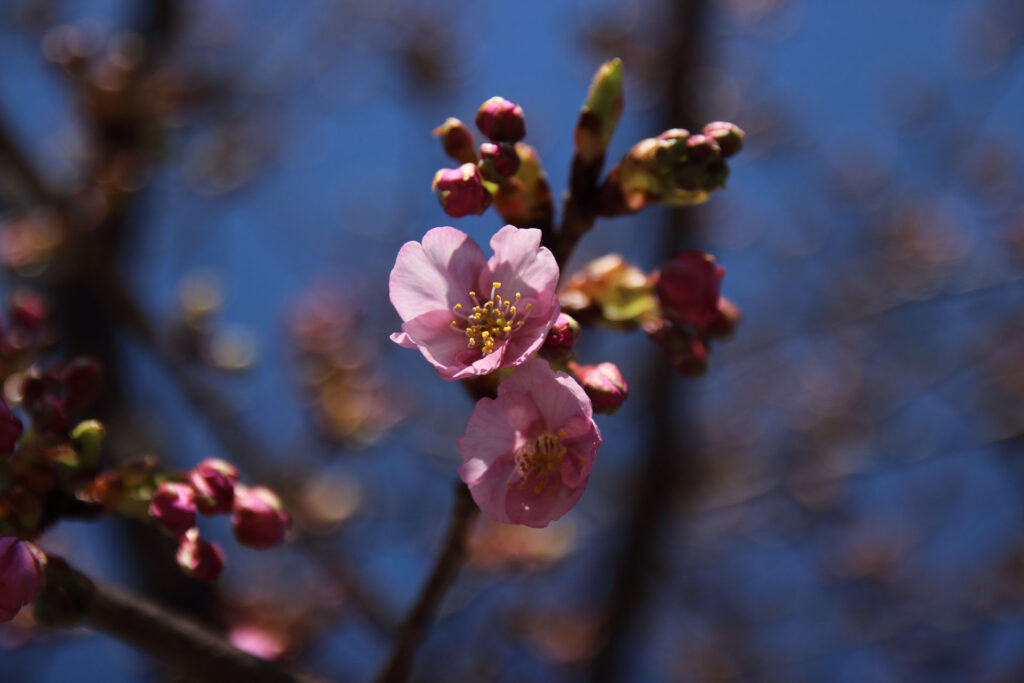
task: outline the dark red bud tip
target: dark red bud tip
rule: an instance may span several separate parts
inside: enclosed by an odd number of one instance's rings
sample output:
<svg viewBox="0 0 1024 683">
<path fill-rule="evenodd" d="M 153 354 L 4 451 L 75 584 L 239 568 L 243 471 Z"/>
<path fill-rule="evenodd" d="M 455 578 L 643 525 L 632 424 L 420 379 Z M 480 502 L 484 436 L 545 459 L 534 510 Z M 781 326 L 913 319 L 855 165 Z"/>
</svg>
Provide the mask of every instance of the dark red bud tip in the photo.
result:
<svg viewBox="0 0 1024 683">
<path fill-rule="evenodd" d="M 218 547 L 200 538 L 198 528 L 191 528 L 185 532 L 181 538 L 176 554 L 176 560 L 179 566 L 187 575 L 196 580 L 208 582 L 216 581 L 222 573 L 224 562 L 222 553 Z"/>
<path fill-rule="evenodd" d="M 86 357 L 79 357 L 71 361 L 63 370 L 61 374 L 61 380 L 64 386 L 65 398 L 65 406 L 69 412 L 75 412 L 88 406 L 98 397 L 102 386 L 102 370 L 100 365 L 96 360 Z"/>
<path fill-rule="evenodd" d="M 12 294 L 10 304 L 11 320 L 14 325 L 32 329 L 36 329 L 45 323 L 49 315 L 49 307 L 44 297 L 28 290 L 18 290 Z"/>
<path fill-rule="evenodd" d="M 742 147 L 745 137 L 744 131 L 734 124 L 720 121 L 716 121 L 708 124 L 704 127 L 702 132 L 716 141 L 720 148 L 722 157 L 726 158 L 730 157 L 739 152 Z"/>
<path fill-rule="evenodd" d="M 572 358 L 572 350 L 581 330 L 579 323 L 571 316 L 563 312 L 558 317 L 547 335 L 539 353 L 542 357 L 550 362 L 563 363 Z"/>
<path fill-rule="evenodd" d="M 236 468 L 231 464 L 219 459 L 207 459 L 194 468 L 189 474 L 189 481 L 195 493 L 196 504 L 199 511 L 206 516 L 232 513 L 235 494 L 235 486 L 238 480 L 238 473 Z"/>
<path fill-rule="evenodd" d="M 248 488 L 238 485 L 235 494 L 234 513 L 232 521 L 236 539 L 244 545 L 259 549 L 264 549 L 277 545 L 282 541 L 291 521 L 278 496 L 272 491 L 263 487 Z"/>
<path fill-rule="evenodd" d="M 687 324 L 702 328 L 712 322 L 718 315 L 718 305 L 721 282 L 724 275 L 724 270 L 711 255 L 697 250 L 687 250 L 682 252 L 666 264 L 661 270 L 656 288 L 665 316 L 679 324 Z"/>
<path fill-rule="evenodd" d="M 445 153 L 460 163 L 475 163 L 477 159 L 474 149 L 474 141 L 472 133 L 464 123 L 456 118 L 450 117 L 440 126 L 433 131 L 434 135 L 440 138 Z"/>
<path fill-rule="evenodd" d="M 513 144 L 507 143 L 484 143 L 480 146 L 481 162 L 481 168 L 485 171 L 484 175 L 493 180 L 499 182 L 514 175 L 520 169 L 520 159 Z"/>
<path fill-rule="evenodd" d="M 697 162 L 701 162 L 722 156 L 721 151 L 717 143 L 712 137 L 701 134 L 697 134 L 689 137 L 686 141 L 688 152 L 690 159 Z"/>
<path fill-rule="evenodd" d="M 175 482 L 164 482 L 159 485 L 154 494 L 148 511 L 151 518 L 179 538 L 195 525 L 196 507 L 194 491 L 189 485 Z"/>
<path fill-rule="evenodd" d="M 439 169 L 435 175 L 433 186 L 440 204 L 447 214 L 457 218 L 472 214 L 477 216 L 485 212 L 491 202 L 491 195 L 483 185 L 481 176 L 476 165 L 472 163 L 466 163 L 456 169 Z"/>
<path fill-rule="evenodd" d="M 613 363 L 605 362 L 595 365 L 580 365 L 576 363 L 569 363 L 570 369 L 592 402 L 594 413 L 612 414 L 616 412 L 628 396 L 628 386 L 617 366 Z"/>
<path fill-rule="evenodd" d="M 475 122 L 479 130 L 493 142 L 503 142 L 514 143 L 520 141 L 525 135 L 525 118 L 521 107 L 501 97 L 493 97 L 482 104 L 476 115 Z"/>
</svg>

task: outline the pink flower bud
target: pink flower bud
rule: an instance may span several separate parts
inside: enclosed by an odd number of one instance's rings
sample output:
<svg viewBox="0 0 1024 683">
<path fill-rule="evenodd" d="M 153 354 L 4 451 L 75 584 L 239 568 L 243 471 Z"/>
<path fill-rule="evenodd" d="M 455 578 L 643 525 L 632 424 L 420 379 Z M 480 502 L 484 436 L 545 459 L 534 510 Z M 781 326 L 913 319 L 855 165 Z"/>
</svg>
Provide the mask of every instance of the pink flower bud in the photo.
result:
<svg viewBox="0 0 1024 683">
<path fill-rule="evenodd" d="M 709 351 L 707 342 L 690 328 L 677 325 L 664 318 L 655 318 L 643 322 L 643 329 L 667 356 L 670 364 L 680 374 L 687 377 L 699 377 L 707 372 Z"/>
<path fill-rule="evenodd" d="M 617 366 L 609 361 L 595 365 L 580 365 L 576 363 L 569 363 L 570 369 L 592 402 L 594 413 L 612 414 L 616 412 L 628 396 L 628 386 Z"/>
<path fill-rule="evenodd" d="M 508 143 L 484 143 L 480 146 L 481 160 L 482 158 L 481 168 L 485 176 L 496 181 L 511 177 L 517 172 L 520 166 L 520 159 L 513 144 Z"/>
<path fill-rule="evenodd" d="M 9 621 L 15 617 L 22 607 L 32 602 L 43 586 L 46 559 L 44 554 L 33 544 L 9 536 L 0 538 L 0 622 Z"/>
<path fill-rule="evenodd" d="M 479 215 L 485 212 L 491 202 L 491 195 L 484 186 L 476 164 L 466 163 L 456 169 L 439 169 L 435 175 L 432 188 L 437 191 L 438 201 L 447 214 L 457 218 L 471 214 Z"/>
<path fill-rule="evenodd" d="M 156 489 L 149 508 L 149 515 L 176 536 L 183 536 L 195 523 L 196 507 L 195 494 L 192 488 L 186 484 L 174 482 L 163 482 Z"/>
<path fill-rule="evenodd" d="M 65 398 L 65 406 L 69 412 L 74 412 L 88 406 L 98 397 L 102 383 L 102 368 L 96 360 L 86 357 L 80 357 L 72 360 L 61 372 L 61 380 L 64 386 Z"/>
<path fill-rule="evenodd" d="M 445 154 L 461 163 L 476 163 L 477 157 L 475 152 L 473 135 L 467 126 L 457 118 L 450 117 L 440 126 L 433 131 L 434 135 L 440 138 Z"/>
<path fill-rule="evenodd" d="M 707 327 L 707 334 L 714 338 L 727 338 L 732 336 L 742 316 L 740 308 L 732 301 L 724 297 L 720 297 L 718 301 L 718 314 Z"/>
<path fill-rule="evenodd" d="M 189 481 L 195 493 L 195 499 L 198 510 L 205 515 L 227 514 L 232 512 L 235 494 L 235 486 L 238 480 L 238 473 L 236 468 L 231 464 L 219 459 L 207 459 L 195 467 L 189 474 Z"/>
<path fill-rule="evenodd" d="M 709 136 L 701 134 L 697 134 L 689 137 L 686 141 L 686 146 L 689 158 L 694 161 L 701 162 L 721 155 L 721 151 L 716 141 Z"/>
<path fill-rule="evenodd" d="M 514 143 L 520 141 L 525 135 L 525 121 L 522 107 L 500 97 L 492 97 L 481 105 L 476 115 L 475 122 L 479 130 L 492 141 Z"/>
<path fill-rule="evenodd" d="M 179 566 L 187 575 L 196 580 L 210 582 L 217 580 L 222 572 L 224 564 L 223 555 L 218 547 L 200 538 L 198 528 L 189 528 L 181 538 L 176 554 L 176 560 Z"/>
<path fill-rule="evenodd" d="M 734 124 L 720 121 L 716 121 L 705 125 L 703 129 L 703 134 L 714 139 L 718 145 L 721 151 L 721 156 L 724 158 L 730 157 L 739 152 L 742 147 L 744 141 L 745 135 L 744 131 Z"/>
<path fill-rule="evenodd" d="M 23 432 L 23 426 L 20 420 L 13 414 L 4 401 L 0 398 L 0 453 L 9 453 L 13 450 L 16 443 Z"/>
<path fill-rule="evenodd" d="M 657 285 L 657 293 L 666 316 L 678 324 L 689 324 L 702 329 L 718 317 L 718 304 L 721 281 L 724 275 L 724 269 L 718 265 L 713 256 L 697 250 L 687 250 L 680 253 L 662 268 Z"/>
<path fill-rule="evenodd" d="M 542 358 L 549 361 L 558 363 L 565 362 L 572 357 L 572 350 L 580 331 L 580 325 L 575 319 L 565 313 L 560 313 L 554 324 L 549 331 L 539 352 Z"/>
<path fill-rule="evenodd" d="M 268 548 L 278 544 L 283 540 L 286 529 L 290 526 L 290 516 L 285 512 L 278 496 L 272 491 L 264 487 L 247 488 L 243 486 L 237 486 L 235 493 L 234 513 L 232 522 L 236 539 L 244 545 L 260 549 Z"/>
</svg>

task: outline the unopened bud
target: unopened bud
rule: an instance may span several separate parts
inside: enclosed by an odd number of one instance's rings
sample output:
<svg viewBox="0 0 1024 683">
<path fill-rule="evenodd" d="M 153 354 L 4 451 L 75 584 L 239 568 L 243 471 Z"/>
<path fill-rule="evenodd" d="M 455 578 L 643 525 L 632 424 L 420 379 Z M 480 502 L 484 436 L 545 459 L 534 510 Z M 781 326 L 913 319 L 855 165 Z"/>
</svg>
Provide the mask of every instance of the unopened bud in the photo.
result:
<svg viewBox="0 0 1024 683">
<path fill-rule="evenodd" d="M 720 148 L 722 157 L 727 158 L 732 156 L 741 150 L 744 141 L 745 133 L 738 126 L 727 122 L 717 121 L 705 125 L 703 129 L 703 134 L 712 138 L 716 141 Z"/>
<path fill-rule="evenodd" d="M 578 322 L 567 313 L 560 313 L 547 335 L 544 343 L 539 351 L 540 356 L 549 362 L 564 363 L 572 357 L 572 350 L 581 328 Z"/>
<path fill-rule="evenodd" d="M 0 622 L 9 621 L 15 617 L 22 607 L 33 601 L 43 585 L 46 558 L 40 550 L 32 544 L 13 537 L 0 537 Z"/>
<path fill-rule="evenodd" d="M 731 337 L 735 332 L 737 326 L 742 317 L 741 309 L 733 302 L 725 297 L 720 297 L 718 301 L 718 313 L 708 326 L 707 333 L 710 337 L 723 339 Z"/>
<path fill-rule="evenodd" d="M 199 581 L 210 582 L 218 580 L 224 565 L 223 555 L 218 547 L 200 538 L 198 528 L 191 528 L 181 537 L 176 554 L 176 561 L 185 574 Z"/>
<path fill-rule="evenodd" d="M 575 143 L 578 155 L 585 161 L 592 161 L 604 155 L 617 125 L 623 108 L 623 73 L 621 60 L 617 58 L 602 64 L 596 73 L 592 82 L 575 130 Z"/>
<path fill-rule="evenodd" d="M 457 218 L 472 214 L 479 215 L 485 212 L 491 202 L 491 195 L 484 186 L 476 164 L 466 163 L 456 169 L 439 169 L 435 175 L 432 188 L 436 190 L 439 203 L 448 215 Z"/>
<path fill-rule="evenodd" d="M 525 121 L 523 111 L 521 107 L 501 97 L 492 97 L 481 105 L 475 117 L 475 122 L 478 128 L 486 137 L 495 142 L 503 142 L 516 143 L 525 136 Z"/>
<path fill-rule="evenodd" d="M 669 362 L 676 371 L 687 377 L 699 377 L 707 372 L 709 351 L 706 341 L 689 328 L 679 326 L 664 318 L 648 319 L 643 324 L 643 329 L 668 357 Z"/>
<path fill-rule="evenodd" d="M 702 162 L 712 158 L 720 156 L 721 151 L 717 143 L 714 139 L 706 135 L 700 134 L 689 136 L 686 141 L 686 146 L 689 159 L 696 162 Z"/>
<path fill-rule="evenodd" d="M 234 512 L 232 522 L 236 539 L 244 545 L 260 549 L 268 548 L 278 544 L 283 540 L 286 529 L 290 526 L 290 516 L 285 512 L 278 496 L 272 491 L 264 487 L 249 488 L 238 486 L 235 493 Z"/>
<path fill-rule="evenodd" d="M 445 154 L 462 164 L 467 163 L 476 163 L 477 157 L 474 148 L 474 142 L 472 132 L 462 121 L 451 116 L 440 126 L 433 131 L 434 135 L 440 138 Z"/>
<path fill-rule="evenodd" d="M 44 324 L 49 315 L 49 307 L 44 297 L 28 290 L 17 290 L 11 295 L 10 306 L 11 320 L 14 325 L 32 329 L 36 329 Z"/>
<path fill-rule="evenodd" d="M 595 365 L 580 365 L 576 363 L 569 363 L 570 369 L 592 402 L 594 413 L 612 414 L 616 412 L 628 396 L 628 386 L 615 363 L 605 362 Z"/>
<path fill-rule="evenodd" d="M 101 448 L 105 433 L 105 429 L 101 423 L 95 420 L 88 420 L 80 423 L 73 429 L 70 435 L 72 441 L 80 459 L 80 465 L 87 469 L 94 469 L 99 465 Z"/>
<path fill-rule="evenodd" d="M 189 485 L 175 482 L 163 482 L 157 487 L 149 507 L 149 516 L 177 537 L 182 536 L 188 530 L 195 525 L 196 505 L 195 500 L 195 493 Z"/>
<path fill-rule="evenodd" d="M 481 162 L 480 167 L 485 177 L 495 182 L 499 182 L 514 175 L 520 167 L 520 160 L 513 144 L 507 143 L 484 143 L 480 146 Z"/>
<path fill-rule="evenodd" d="M 236 468 L 231 464 L 219 459 L 207 459 L 195 467 L 189 474 L 189 481 L 195 493 L 196 504 L 200 512 L 205 515 L 226 514 L 232 512 L 235 494 L 235 486 L 238 480 L 238 473 Z"/>
<path fill-rule="evenodd" d="M 679 324 L 688 324 L 702 329 L 713 321 L 719 315 L 718 306 L 721 283 L 725 271 L 711 255 L 697 250 L 686 250 L 677 255 L 662 268 L 659 276 L 656 289 L 665 316 Z"/>
</svg>

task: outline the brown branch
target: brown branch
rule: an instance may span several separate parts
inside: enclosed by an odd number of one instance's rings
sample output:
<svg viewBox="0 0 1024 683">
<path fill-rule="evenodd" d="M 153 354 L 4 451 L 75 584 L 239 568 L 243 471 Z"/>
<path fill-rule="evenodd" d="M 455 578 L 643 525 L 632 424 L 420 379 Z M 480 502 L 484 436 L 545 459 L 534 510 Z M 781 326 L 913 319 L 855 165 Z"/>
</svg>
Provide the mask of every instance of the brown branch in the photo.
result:
<svg viewBox="0 0 1024 683">
<path fill-rule="evenodd" d="M 55 557 L 51 557 L 47 570 L 47 587 L 40 599 L 47 600 L 47 591 L 56 591 L 57 598 L 73 594 L 76 601 L 84 610 L 80 618 L 85 625 L 123 642 L 165 664 L 168 668 L 192 681 L 212 681 L 218 683 L 317 683 L 323 680 L 240 651 L 223 638 L 192 621 L 143 598 L 90 579 Z"/>
<path fill-rule="evenodd" d="M 380 683 L 398 683 L 408 679 L 416 651 L 434 620 L 440 605 L 447 591 L 455 581 L 465 558 L 468 535 L 478 509 L 467 487 L 460 481 L 455 485 L 454 506 L 441 552 L 437 557 L 433 568 L 419 596 L 404 621 L 389 659 L 376 680 Z"/>
</svg>

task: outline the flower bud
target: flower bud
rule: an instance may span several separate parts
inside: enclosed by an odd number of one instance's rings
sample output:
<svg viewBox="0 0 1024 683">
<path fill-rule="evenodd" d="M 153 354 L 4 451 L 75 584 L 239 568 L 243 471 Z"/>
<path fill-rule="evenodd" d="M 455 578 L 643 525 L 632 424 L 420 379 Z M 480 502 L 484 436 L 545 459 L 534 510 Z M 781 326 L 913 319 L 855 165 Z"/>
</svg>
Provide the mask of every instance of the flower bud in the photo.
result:
<svg viewBox="0 0 1024 683">
<path fill-rule="evenodd" d="M 705 125 L 703 129 L 703 134 L 714 139 L 720 148 L 722 157 L 726 158 L 730 157 L 739 152 L 742 147 L 744 141 L 745 135 L 744 131 L 734 124 L 720 121 L 716 121 Z"/>
<path fill-rule="evenodd" d="M 499 182 L 514 175 L 520 167 L 520 160 L 514 146 L 509 143 L 483 143 L 480 147 L 481 160 L 480 169 L 485 177 L 495 182 Z"/>
<path fill-rule="evenodd" d="M 478 128 L 486 137 L 495 142 L 503 142 L 516 143 L 525 136 L 525 122 L 522 107 L 500 97 L 492 97 L 481 105 L 476 115 L 475 122 Z"/>
<path fill-rule="evenodd" d="M 689 137 L 686 141 L 686 148 L 689 159 L 695 162 L 702 162 L 720 156 L 721 151 L 716 141 L 707 135 L 697 134 Z"/>
<path fill-rule="evenodd" d="M 616 412 L 628 396 L 628 386 L 615 363 L 605 362 L 595 365 L 580 365 L 576 363 L 569 363 L 570 369 L 592 402 L 594 413 L 612 414 Z"/>
<path fill-rule="evenodd" d="M 65 398 L 65 407 L 70 412 L 74 412 L 86 407 L 96 399 L 100 392 L 102 381 L 102 370 L 100 365 L 96 360 L 86 357 L 80 357 L 72 360 L 61 372 L 61 380 L 64 386 Z"/>
<path fill-rule="evenodd" d="M 718 313 L 708 326 L 707 333 L 710 337 L 722 339 L 731 337 L 735 332 L 737 326 L 742 317 L 741 311 L 735 303 L 725 297 L 719 297 L 717 306 Z"/>
<path fill-rule="evenodd" d="M 207 459 L 195 467 L 189 474 L 189 481 L 195 493 L 195 498 L 198 509 L 203 515 L 227 514 L 232 512 L 235 495 L 235 486 L 238 480 L 238 473 L 236 468 L 231 464 L 219 459 Z"/>
<path fill-rule="evenodd" d="M 435 175 L 432 188 L 437 191 L 437 198 L 444 211 L 450 216 L 458 218 L 471 214 L 479 215 L 485 212 L 491 202 L 491 195 L 484 186 L 476 164 L 466 163 L 456 169 L 439 169 Z"/>
<path fill-rule="evenodd" d="M 10 536 L 0 537 L 0 622 L 9 621 L 15 617 L 22 607 L 32 602 L 36 597 L 43 585 L 46 560 L 45 556 L 35 545 Z"/>
<path fill-rule="evenodd" d="M 687 377 L 699 377 L 707 372 L 709 351 L 707 342 L 691 329 L 679 326 L 664 318 L 646 320 L 643 325 L 643 329 L 668 357 L 669 362 L 676 371 Z"/>
<path fill-rule="evenodd" d="M 445 154 L 462 164 L 467 163 L 476 163 L 477 157 L 474 148 L 473 135 L 467 126 L 457 118 L 450 117 L 440 126 L 433 131 L 433 135 L 440 138 Z"/>
<path fill-rule="evenodd" d="M 603 157 L 619 120 L 623 107 L 623 73 L 621 60 L 617 58 L 603 64 L 595 74 L 574 133 L 574 140 L 577 152 L 584 161 L 590 162 Z"/>
<path fill-rule="evenodd" d="M 194 491 L 189 485 L 175 482 L 163 482 L 157 488 L 154 494 L 148 511 L 150 516 L 176 536 L 180 537 L 195 524 L 196 506 Z"/>
<path fill-rule="evenodd" d="M 80 458 L 80 465 L 87 469 L 95 469 L 99 463 L 102 444 L 105 433 L 105 429 L 102 424 L 94 420 L 88 420 L 80 423 L 72 430 L 70 437 Z"/>
<path fill-rule="evenodd" d="M 200 538 L 198 529 L 193 527 L 187 530 L 181 538 L 176 553 L 176 561 L 185 574 L 199 581 L 212 582 L 218 579 L 223 569 L 224 564 L 223 555 L 218 547 Z"/>
<path fill-rule="evenodd" d="M 235 492 L 234 513 L 232 522 L 236 539 L 244 545 L 260 549 L 268 548 L 278 544 L 283 540 L 286 529 L 290 526 L 290 516 L 285 512 L 278 496 L 272 491 L 264 487 L 249 488 L 238 485 Z"/>
<path fill-rule="evenodd" d="M 687 250 L 682 252 L 666 264 L 661 270 L 656 288 L 665 316 L 678 324 L 688 324 L 702 329 L 718 317 L 718 305 L 721 281 L 725 270 L 718 265 L 713 256 L 697 250 Z"/>
<path fill-rule="evenodd" d="M 540 356 L 550 362 L 562 363 L 568 361 L 572 356 L 572 349 L 581 329 L 579 323 L 566 313 L 560 313 L 548 334 L 539 352 Z"/>
<path fill-rule="evenodd" d="M 8 453 L 12 452 L 17 441 L 23 432 L 23 426 L 20 420 L 13 414 L 1 397 L 0 399 L 0 453 Z"/>
</svg>

